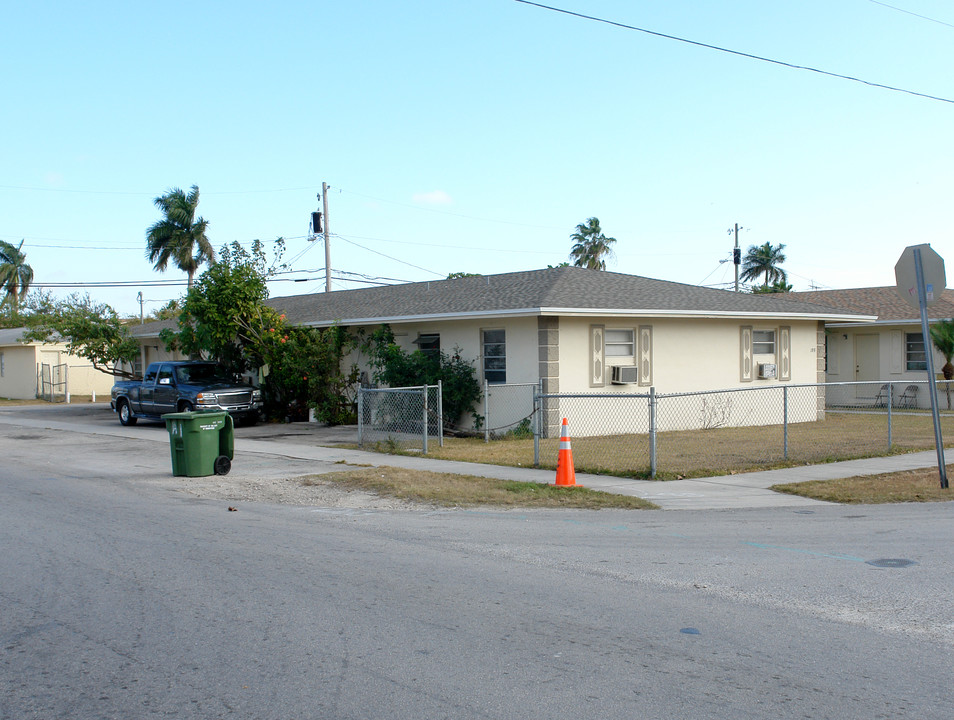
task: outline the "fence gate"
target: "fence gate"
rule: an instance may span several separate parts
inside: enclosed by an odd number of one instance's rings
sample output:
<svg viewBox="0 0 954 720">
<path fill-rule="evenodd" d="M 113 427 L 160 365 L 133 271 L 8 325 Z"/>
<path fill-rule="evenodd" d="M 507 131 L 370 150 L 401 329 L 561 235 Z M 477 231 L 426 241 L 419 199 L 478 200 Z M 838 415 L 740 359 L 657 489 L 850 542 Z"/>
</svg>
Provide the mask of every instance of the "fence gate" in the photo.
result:
<svg viewBox="0 0 954 720">
<path fill-rule="evenodd" d="M 41 363 L 38 368 L 38 397 L 51 402 L 67 402 L 69 398 L 68 380 L 69 368 L 67 364 L 51 364 Z"/>
<path fill-rule="evenodd" d="M 387 451 L 412 450 L 427 454 L 429 437 L 437 437 L 439 445 L 443 446 L 442 389 L 439 385 L 396 388 L 359 388 L 357 400 L 358 428 L 358 444 L 363 447 L 367 444 L 380 446 Z"/>
</svg>

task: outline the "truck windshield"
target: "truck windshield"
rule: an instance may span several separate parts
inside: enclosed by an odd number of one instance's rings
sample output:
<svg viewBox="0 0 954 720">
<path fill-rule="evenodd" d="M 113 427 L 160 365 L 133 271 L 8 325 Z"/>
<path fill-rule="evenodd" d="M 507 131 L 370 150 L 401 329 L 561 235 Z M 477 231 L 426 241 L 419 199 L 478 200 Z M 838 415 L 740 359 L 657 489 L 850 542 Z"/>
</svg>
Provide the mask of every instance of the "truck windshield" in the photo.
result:
<svg viewBox="0 0 954 720">
<path fill-rule="evenodd" d="M 176 367 L 176 372 L 177 382 L 184 384 L 234 383 L 234 381 L 228 374 L 223 367 L 216 364 L 207 364 L 188 365 Z"/>
</svg>

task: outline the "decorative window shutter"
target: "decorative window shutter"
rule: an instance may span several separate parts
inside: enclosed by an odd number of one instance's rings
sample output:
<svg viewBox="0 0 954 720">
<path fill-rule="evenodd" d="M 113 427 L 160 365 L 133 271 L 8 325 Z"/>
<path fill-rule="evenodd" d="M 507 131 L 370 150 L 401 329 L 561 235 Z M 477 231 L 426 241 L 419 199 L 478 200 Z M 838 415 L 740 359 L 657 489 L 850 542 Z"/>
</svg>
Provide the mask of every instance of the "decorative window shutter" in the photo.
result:
<svg viewBox="0 0 954 720">
<path fill-rule="evenodd" d="M 604 343 L 605 327 L 602 325 L 590 325 L 590 387 L 601 387 L 605 386 L 605 350 Z"/>
<path fill-rule="evenodd" d="M 751 382 L 754 376 L 753 359 L 753 330 L 752 326 L 740 326 L 740 382 Z"/>
<path fill-rule="evenodd" d="M 791 381 L 791 328 L 787 326 L 779 327 L 778 368 L 778 377 L 779 381 Z"/>
<path fill-rule="evenodd" d="M 637 358 L 639 370 L 639 380 L 638 384 L 641 386 L 649 386 L 653 384 L 652 364 L 653 342 L 653 331 L 652 326 L 640 326 L 638 329 L 638 345 Z"/>
</svg>

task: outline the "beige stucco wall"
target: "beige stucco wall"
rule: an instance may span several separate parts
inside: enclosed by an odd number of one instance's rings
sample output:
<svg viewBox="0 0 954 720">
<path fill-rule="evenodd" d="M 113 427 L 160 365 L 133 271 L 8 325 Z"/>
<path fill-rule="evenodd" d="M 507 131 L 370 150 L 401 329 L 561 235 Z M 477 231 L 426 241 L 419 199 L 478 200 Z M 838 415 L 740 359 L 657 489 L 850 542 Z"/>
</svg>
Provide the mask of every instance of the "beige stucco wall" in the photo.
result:
<svg viewBox="0 0 954 720">
<path fill-rule="evenodd" d="M 36 397 L 37 353 L 35 346 L 5 346 L 0 348 L 2 355 L 3 371 L 0 380 L 0 397 L 12 399 L 32 399 Z"/>
<path fill-rule="evenodd" d="M 97 399 L 107 398 L 113 383 L 113 377 L 95 369 L 88 360 L 67 353 L 65 343 L 18 346 L 3 346 L 0 350 L 3 354 L 3 375 L 0 379 L 0 397 L 16 399 L 32 399 L 37 397 L 38 387 L 38 367 L 41 363 L 67 365 L 67 389 L 70 395 L 97 395 Z M 58 388 L 57 392 L 61 394 L 63 389 Z"/>
<path fill-rule="evenodd" d="M 592 387 L 590 383 L 591 327 L 602 324 L 606 330 L 652 327 L 652 386 L 658 395 L 657 428 L 663 431 L 722 426 L 766 425 L 783 423 L 783 387 L 818 382 L 819 337 L 817 320 L 785 323 L 712 319 L 645 319 L 634 321 L 599 318 L 560 318 L 560 356 L 559 379 L 560 393 L 649 394 L 650 384 L 612 384 L 610 367 L 615 364 L 637 365 L 637 357 L 606 357 L 605 385 Z M 648 401 L 644 399 L 619 400 L 610 403 L 566 397 L 547 413 L 552 426 L 555 416 L 572 418 L 573 434 L 583 435 L 649 431 Z M 742 380 L 740 334 L 742 326 L 776 331 L 776 354 L 753 356 L 753 363 L 780 363 L 779 327 L 791 328 L 791 379 L 762 379 Z M 789 392 L 789 422 L 805 422 L 819 419 L 819 403 L 815 389 L 797 389 Z M 729 390 L 735 388 L 747 391 L 669 398 L 665 394 Z"/>
<path fill-rule="evenodd" d="M 842 391 L 834 390 L 829 392 L 843 392 L 846 404 L 853 397 L 861 404 L 871 401 L 880 388 L 881 383 L 893 383 L 893 396 L 896 402 L 908 383 L 927 381 L 927 375 L 924 370 L 910 371 L 906 369 L 905 348 L 905 333 L 922 333 L 919 324 L 908 324 L 829 328 L 827 334 L 828 355 L 826 381 L 832 383 L 867 381 L 873 386 L 848 388 Z M 858 371 L 863 338 L 867 336 L 877 338 L 877 375 L 869 379 L 861 377 Z M 928 339 L 933 355 L 935 371 L 940 375 L 945 359 Z M 930 408 L 930 400 L 925 386 L 921 386 L 917 395 L 917 407 Z"/>
<path fill-rule="evenodd" d="M 727 389 L 764 390 L 715 396 L 671 399 L 657 418 L 660 431 L 720 425 L 758 425 L 782 423 L 782 385 L 819 382 L 819 322 L 808 321 L 780 323 L 714 319 L 641 319 L 621 321 L 612 317 L 548 318 L 510 318 L 493 324 L 484 320 L 392 324 L 397 342 L 406 352 L 414 351 L 419 334 L 440 333 L 442 351 L 451 352 L 457 345 L 465 359 L 474 361 L 480 380 L 480 330 L 498 328 L 506 329 L 507 383 L 537 383 L 542 375 L 552 373 L 548 382 L 553 391 L 562 393 L 601 394 L 649 394 L 650 384 L 611 384 L 611 371 L 607 368 L 604 386 L 594 387 L 590 385 L 591 327 L 598 324 L 608 329 L 652 327 L 652 385 L 659 394 L 708 391 Z M 544 410 L 546 422 L 555 427 L 563 416 L 573 415 L 575 435 L 648 431 L 647 399 L 618 400 L 610 409 L 604 402 L 574 398 L 548 402 Z M 787 381 L 755 378 L 746 382 L 741 379 L 740 327 L 776 331 L 777 342 L 780 325 L 791 329 L 791 378 Z M 814 389 L 790 393 L 789 419 L 793 422 L 817 420 L 820 409 Z M 488 407 L 489 427 L 497 428 L 527 416 L 521 403 L 498 392 L 499 407 Z M 606 364 L 636 364 L 637 357 L 606 357 Z M 345 361 L 368 370 L 367 359 L 354 354 Z M 754 355 L 754 362 L 780 363 L 778 353 L 768 356 Z"/>
<path fill-rule="evenodd" d="M 817 321 L 779 323 L 713 319 L 651 319 L 629 322 L 608 318 L 560 318 L 560 392 L 648 392 L 648 388 L 640 388 L 635 385 L 612 385 L 607 371 L 605 387 L 591 388 L 589 382 L 589 334 L 591 325 L 604 325 L 606 329 L 633 328 L 650 325 L 653 330 L 652 384 L 659 393 L 686 392 L 741 387 L 748 388 L 778 385 L 779 379 L 756 379 L 746 383 L 741 380 L 740 365 L 740 327 L 745 325 L 757 330 L 777 330 L 783 325 L 791 328 L 791 384 L 817 382 Z M 607 364 L 633 364 L 636 359 L 606 357 Z M 753 362 L 778 362 L 777 356 L 754 355 Z"/>
<path fill-rule="evenodd" d="M 525 318 L 512 318 L 500 321 L 478 320 L 437 322 L 396 323 L 391 325 L 397 344 L 406 352 L 413 352 L 419 348 L 414 342 L 420 334 L 439 334 L 441 350 L 450 356 L 459 347 L 463 359 L 474 364 L 479 381 L 483 383 L 481 356 L 482 330 L 505 329 L 507 373 L 507 383 L 532 383 L 537 381 L 537 332 L 536 317 Z M 368 371 L 369 376 L 373 374 L 367 357 L 358 350 L 354 351 L 341 362 L 344 369 L 356 363 L 360 370 Z"/>
</svg>

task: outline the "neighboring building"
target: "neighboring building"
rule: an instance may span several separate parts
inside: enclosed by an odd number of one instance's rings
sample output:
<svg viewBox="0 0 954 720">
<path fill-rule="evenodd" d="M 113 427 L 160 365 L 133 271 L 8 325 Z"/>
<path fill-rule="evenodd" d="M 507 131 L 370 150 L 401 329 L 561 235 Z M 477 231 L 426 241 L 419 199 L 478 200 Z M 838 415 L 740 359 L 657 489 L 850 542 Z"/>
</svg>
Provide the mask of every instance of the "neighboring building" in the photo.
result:
<svg viewBox="0 0 954 720">
<path fill-rule="evenodd" d="M 324 328 L 335 324 L 354 329 L 390 325 L 402 349 L 451 352 L 459 347 L 463 358 L 474 361 L 481 383 L 541 383 L 544 392 L 620 393 L 647 392 L 651 386 L 664 393 L 780 385 L 784 383 L 814 383 L 824 381 L 825 323 L 857 323 L 874 319 L 851 311 L 838 311 L 794 300 L 787 296 L 729 292 L 611 272 L 563 267 L 548 269 L 274 298 L 268 303 L 285 314 L 290 323 Z M 158 332 L 167 322 L 130 328 L 143 342 L 149 361 L 161 359 Z M 367 370 L 367 359 L 357 356 L 349 359 Z"/>
<path fill-rule="evenodd" d="M 96 395 L 107 400 L 114 380 L 111 376 L 94 369 L 89 361 L 68 353 L 66 343 L 19 342 L 26 328 L 12 329 L 0 329 L 0 397 L 15 399 L 35 399 L 41 392 L 48 393 L 51 386 L 56 396 L 73 395 Z"/>
<path fill-rule="evenodd" d="M 877 382 L 894 384 L 894 401 L 905 391 L 905 382 L 926 380 L 926 345 L 922 330 L 919 310 L 901 298 L 894 286 L 788 293 L 795 300 L 877 317 L 874 322 L 861 326 L 847 322 L 831 321 L 827 323 L 827 382 Z M 929 323 L 954 317 L 954 291 L 945 288 L 940 299 L 928 308 Z M 935 370 L 939 373 L 945 361 L 927 337 L 927 347 L 934 352 Z M 916 406 L 930 407 L 929 397 L 923 392 L 917 392 Z"/>
</svg>

